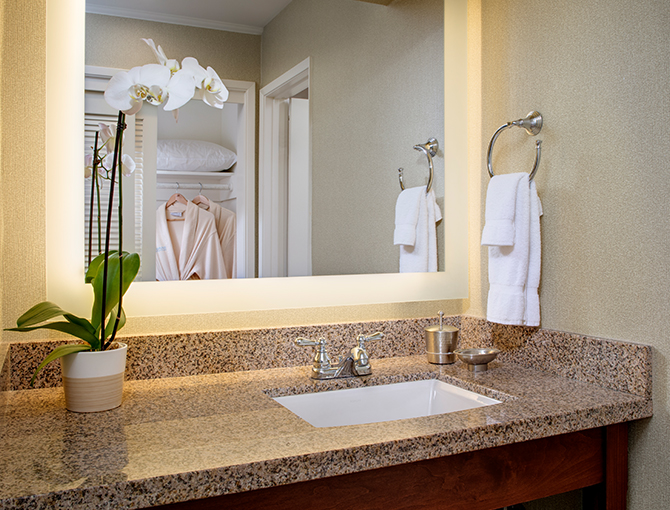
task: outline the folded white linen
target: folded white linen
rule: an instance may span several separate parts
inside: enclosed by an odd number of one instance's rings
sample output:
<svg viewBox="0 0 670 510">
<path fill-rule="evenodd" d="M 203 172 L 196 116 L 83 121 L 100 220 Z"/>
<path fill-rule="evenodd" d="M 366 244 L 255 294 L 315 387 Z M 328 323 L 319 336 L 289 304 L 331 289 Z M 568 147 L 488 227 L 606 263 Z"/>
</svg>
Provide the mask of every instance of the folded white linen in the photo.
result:
<svg viewBox="0 0 670 510">
<path fill-rule="evenodd" d="M 491 246 L 513 246 L 514 242 L 515 228 L 514 224 L 515 216 L 515 203 L 517 199 L 517 190 L 521 179 L 527 174 L 520 173 L 495 175 L 490 181 L 487 192 L 485 218 L 485 225 L 482 232 L 481 244 Z"/>
<path fill-rule="evenodd" d="M 394 245 L 400 245 L 399 272 L 437 272 L 437 246 L 436 223 L 442 219 L 441 211 L 435 201 L 435 196 L 433 190 L 426 193 L 426 186 L 407 189 L 401 192 L 396 205 L 396 228 L 394 232 Z"/>
<path fill-rule="evenodd" d="M 496 214 L 501 213 L 505 221 L 498 224 L 503 233 L 494 231 L 496 223 L 491 223 L 486 236 L 482 235 L 482 245 L 489 245 L 489 280 L 490 286 L 487 305 L 487 319 L 492 322 L 503 324 L 533 326 L 540 326 L 539 296 L 541 245 L 540 227 L 541 205 L 534 182 L 528 180 L 528 173 L 498 175 L 491 179 L 487 193 L 487 208 L 490 203 L 496 203 L 496 197 L 489 196 L 502 190 L 507 194 L 511 183 L 516 183 L 516 192 L 503 197 L 507 207 L 514 207 L 514 213 L 498 210 Z M 509 243 L 509 224 L 510 218 L 513 226 L 513 238 L 511 244 L 492 245 L 491 242 Z M 487 210 L 487 224 L 489 224 L 489 215 Z M 494 210 L 500 207 L 497 203 Z"/>
</svg>

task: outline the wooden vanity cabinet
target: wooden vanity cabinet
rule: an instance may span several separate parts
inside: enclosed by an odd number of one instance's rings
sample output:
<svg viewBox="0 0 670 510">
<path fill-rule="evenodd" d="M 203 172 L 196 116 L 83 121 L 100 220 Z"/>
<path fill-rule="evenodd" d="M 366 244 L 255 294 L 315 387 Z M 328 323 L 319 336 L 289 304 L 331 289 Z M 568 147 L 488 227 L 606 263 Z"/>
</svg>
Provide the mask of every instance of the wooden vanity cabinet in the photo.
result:
<svg viewBox="0 0 670 510">
<path fill-rule="evenodd" d="M 628 423 L 613 425 L 455 455 L 270 488 L 163 506 L 164 510 L 195 509 L 224 509 L 321 510 L 340 509 L 379 510 L 406 509 L 492 510 L 569 491 L 584 488 L 584 508 L 596 510 L 618 510 L 626 508 L 628 443 Z"/>
</svg>

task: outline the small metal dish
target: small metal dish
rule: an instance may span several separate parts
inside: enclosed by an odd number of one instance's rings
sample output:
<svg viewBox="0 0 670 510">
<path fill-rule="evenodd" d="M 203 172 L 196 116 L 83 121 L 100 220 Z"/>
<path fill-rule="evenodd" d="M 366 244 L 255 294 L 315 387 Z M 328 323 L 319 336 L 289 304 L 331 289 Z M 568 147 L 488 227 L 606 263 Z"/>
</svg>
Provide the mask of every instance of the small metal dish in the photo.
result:
<svg viewBox="0 0 670 510">
<path fill-rule="evenodd" d="M 494 360 L 500 351 L 494 348 L 475 348 L 471 349 L 458 349 L 454 351 L 462 362 L 463 361 L 467 366 L 468 370 L 475 372 L 486 371 L 488 368 L 488 363 Z"/>
</svg>

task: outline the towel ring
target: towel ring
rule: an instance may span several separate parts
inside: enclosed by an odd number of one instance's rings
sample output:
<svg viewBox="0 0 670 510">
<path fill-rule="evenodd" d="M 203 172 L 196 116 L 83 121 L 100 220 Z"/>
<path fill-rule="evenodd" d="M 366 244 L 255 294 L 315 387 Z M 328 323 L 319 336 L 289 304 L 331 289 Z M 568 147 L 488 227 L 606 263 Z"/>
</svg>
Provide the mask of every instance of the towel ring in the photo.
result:
<svg viewBox="0 0 670 510">
<path fill-rule="evenodd" d="M 492 168 L 492 152 L 495 141 L 502 131 L 508 128 L 515 126 L 524 128 L 529 135 L 534 136 L 540 133 L 543 123 L 542 115 L 536 111 L 532 111 L 525 118 L 506 123 L 496 130 L 488 146 L 487 166 L 490 177 L 495 175 Z M 541 140 L 536 140 L 536 155 L 534 164 L 529 176 L 529 180 L 532 180 L 538 169 L 541 155 Z"/>
<path fill-rule="evenodd" d="M 437 153 L 439 146 L 438 142 L 435 138 L 431 138 L 424 144 L 418 144 L 412 147 L 416 150 L 423 151 L 426 155 L 428 160 L 429 170 L 429 180 L 426 189 L 427 194 L 431 190 L 434 174 L 434 167 L 432 159 Z M 401 190 L 405 190 L 403 179 L 403 168 L 398 168 L 398 175 Z"/>
</svg>

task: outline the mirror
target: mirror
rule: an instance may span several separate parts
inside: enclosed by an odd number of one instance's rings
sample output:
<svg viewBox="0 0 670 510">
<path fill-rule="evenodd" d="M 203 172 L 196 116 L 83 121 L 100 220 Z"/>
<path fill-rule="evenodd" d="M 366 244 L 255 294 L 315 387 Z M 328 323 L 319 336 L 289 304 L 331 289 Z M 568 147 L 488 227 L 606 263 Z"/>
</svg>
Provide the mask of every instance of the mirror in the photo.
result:
<svg viewBox="0 0 670 510">
<path fill-rule="evenodd" d="M 318 1 L 294 0 L 266 25 L 261 36 L 227 32 L 225 42 L 215 46 L 212 30 L 148 22 L 95 14 L 87 14 L 86 65 L 125 68 L 155 60 L 152 53 L 139 37 L 151 37 L 172 57 L 196 56 L 203 65 L 213 65 L 224 79 L 249 80 L 255 74 L 226 55 L 217 59 L 216 53 L 239 53 L 244 62 L 259 62 L 258 81 L 260 90 L 305 59 L 311 59 L 308 89 L 309 105 L 306 138 L 311 130 L 311 167 L 298 179 L 293 179 L 290 167 L 283 176 L 284 182 L 311 182 L 311 186 L 295 192 L 292 188 L 265 205 L 261 199 L 258 212 L 260 276 L 290 276 L 388 273 L 398 272 L 399 247 L 393 244 L 395 205 L 400 190 L 397 169 L 402 166 L 407 187 L 427 184 L 428 166 L 425 155 L 411 148 L 433 137 L 444 143 L 443 0 L 395 1 L 389 7 L 353 0 Z M 175 125 L 171 115 L 158 108 L 158 138 L 205 138 L 187 124 L 203 112 L 188 112 L 194 101 L 181 110 L 179 124 Z M 159 184 L 197 185 L 199 181 L 216 185 L 230 183 L 234 178 L 217 180 L 205 175 L 198 179 L 182 175 L 166 176 L 159 168 Z M 444 155 L 441 149 L 435 158 L 434 188 L 438 205 L 444 212 Z M 209 192 L 214 200 L 236 213 L 243 188 L 236 181 L 232 193 Z M 265 197 L 267 184 L 274 178 L 259 169 L 259 197 Z M 259 135 L 259 164 L 268 158 L 262 130 Z M 157 208 L 151 195 L 142 216 L 146 221 Z M 444 247 L 443 223 L 437 223 L 438 248 Z M 174 191 L 157 191 L 156 204 L 163 203 Z M 444 249 L 438 249 L 438 269 L 445 270 Z M 293 214 L 291 207 L 281 205 L 304 203 L 303 211 Z M 252 170 L 237 162 L 235 177 Z M 246 272 L 240 270 L 240 276 L 254 276 L 253 258 Z M 190 200 L 199 194 L 197 190 L 180 191 Z M 258 107 L 262 123 L 264 105 L 262 92 Z M 234 135 L 223 144 L 236 150 Z M 185 30 L 192 41 L 188 46 L 179 32 Z M 276 237 L 284 241 L 277 247 L 267 248 Z M 290 126 L 297 125 L 297 114 L 290 114 Z M 296 256 L 306 257 L 302 266 L 296 267 Z M 224 107 L 223 114 L 238 106 L 234 104 Z M 237 258 L 244 261 L 246 252 L 239 250 Z M 143 271 L 149 282 L 154 271 Z M 259 45 L 241 44 L 253 38 Z M 117 41 L 112 50 L 108 42 L 112 37 Z M 149 258 L 137 247 L 145 264 Z M 146 228 L 142 235 L 150 237 L 154 234 Z M 243 231 L 244 221 L 239 220 L 238 231 Z M 139 115 L 154 107 L 144 106 Z M 276 219 L 287 216 L 285 224 Z"/>
<path fill-rule="evenodd" d="M 138 282 L 131 287 L 126 303 L 128 316 L 166 316 L 253 310 L 265 310 L 433 300 L 465 297 L 467 293 L 467 227 L 465 206 L 466 186 L 466 41 L 466 0 L 447 0 L 445 4 L 446 44 L 445 116 L 450 121 L 445 127 L 443 150 L 445 165 L 444 200 L 449 206 L 449 221 L 445 221 L 444 272 L 433 274 L 384 274 L 349 276 L 324 276 L 286 279 L 276 278 L 245 280 L 155 283 Z M 77 167 L 66 162 L 80 160 L 83 107 L 84 5 L 82 0 L 65 0 L 50 6 L 47 13 L 47 209 L 47 297 L 82 315 L 90 308 L 90 292 L 82 282 L 83 270 L 80 247 L 83 236 L 83 213 L 78 203 L 64 203 L 60 196 L 83 196 L 83 187 Z M 391 181 L 395 183 L 397 162 L 390 171 Z M 411 144 L 423 142 L 411 137 L 407 151 L 412 154 Z M 359 140 L 351 140 L 352 145 L 365 143 Z M 62 73 L 64 65 L 73 72 Z M 398 55 L 402 55 L 403 48 L 397 48 Z"/>
</svg>

